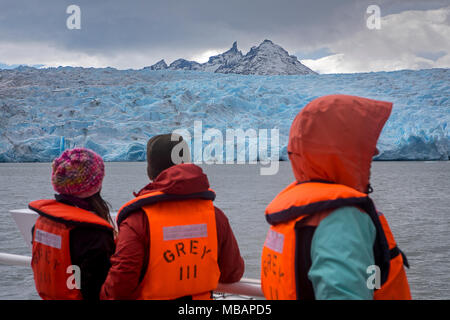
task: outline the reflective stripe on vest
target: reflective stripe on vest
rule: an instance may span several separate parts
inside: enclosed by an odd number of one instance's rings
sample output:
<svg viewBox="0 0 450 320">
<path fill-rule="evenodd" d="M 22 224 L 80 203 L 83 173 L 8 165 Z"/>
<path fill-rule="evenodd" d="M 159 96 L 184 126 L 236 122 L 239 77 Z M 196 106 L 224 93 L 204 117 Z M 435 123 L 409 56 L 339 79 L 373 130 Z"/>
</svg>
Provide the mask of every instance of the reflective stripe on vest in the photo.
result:
<svg viewBox="0 0 450 320">
<path fill-rule="evenodd" d="M 93 213 L 76 207 L 71 206 L 52 200 L 40 200 L 29 203 L 29 208 L 40 214 L 34 227 L 31 265 L 33 270 L 36 289 L 41 298 L 45 300 L 79 300 L 83 298 L 79 289 L 81 284 L 76 282 L 81 275 L 73 273 L 78 271 L 72 267 L 70 252 L 70 230 L 79 225 L 88 225 L 113 230 L 112 226 L 107 222 Z"/>
<path fill-rule="evenodd" d="M 369 215 L 376 228 L 377 232 L 374 249 L 375 264 L 381 268 L 381 288 L 374 293 L 374 299 L 410 299 L 409 287 L 403 265 L 403 255 L 396 255 L 391 261 L 391 253 L 395 253 L 397 246 L 385 218 L 377 213 L 370 198 L 365 194 L 343 185 L 316 182 L 300 183 L 295 182 L 282 191 L 269 205 L 266 210 L 266 219 L 271 225 L 263 249 L 261 275 L 263 291 L 267 299 L 314 299 L 312 285 L 307 276 L 311 264 L 310 257 L 310 246 L 315 229 L 321 221 L 334 210 L 344 206 L 356 206 Z"/>
<path fill-rule="evenodd" d="M 150 252 L 147 270 L 140 285 L 138 299 L 174 299 L 190 295 L 194 299 L 209 299 L 212 292 L 217 286 L 220 275 L 217 259 L 218 255 L 215 211 L 212 201 L 216 195 L 210 190 L 200 194 L 185 195 L 181 197 L 155 192 L 138 197 L 122 207 L 118 215 L 118 224 L 123 221 L 128 214 L 140 207 L 146 214 L 149 222 L 150 234 Z"/>
</svg>

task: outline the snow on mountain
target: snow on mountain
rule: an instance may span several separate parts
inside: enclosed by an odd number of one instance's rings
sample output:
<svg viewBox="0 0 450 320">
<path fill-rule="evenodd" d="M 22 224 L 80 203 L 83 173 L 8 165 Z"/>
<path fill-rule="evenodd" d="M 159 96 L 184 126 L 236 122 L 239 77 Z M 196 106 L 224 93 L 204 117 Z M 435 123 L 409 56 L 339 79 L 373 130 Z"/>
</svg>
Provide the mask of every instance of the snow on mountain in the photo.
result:
<svg viewBox="0 0 450 320">
<path fill-rule="evenodd" d="M 281 159 L 287 160 L 286 148 L 290 125 L 297 114 L 308 102 L 320 96 L 339 93 L 355 95 L 394 102 L 393 111 L 382 133 L 378 144 L 380 160 L 448 160 L 450 156 L 450 69 L 440 69 L 352 74 L 283 76 L 248 76 L 190 71 L 152 70 L 126 70 L 64 67 L 44 69 L 22 67 L 12 70 L 0 70 L 0 162 L 41 161 L 51 161 L 59 154 L 64 136 L 65 147 L 85 146 L 101 154 L 106 161 L 136 161 L 145 159 L 146 142 L 152 136 L 183 128 L 193 133 L 194 121 L 202 121 L 204 131 L 210 128 L 216 128 L 225 134 L 227 129 L 279 129 Z"/>
<path fill-rule="evenodd" d="M 208 72 L 216 72 L 227 73 L 223 72 L 217 70 L 224 70 L 228 68 L 231 68 L 236 65 L 242 60 L 243 56 L 242 52 L 237 49 L 237 42 L 235 41 L 232 46 L 229 50 L 221 54 L 214 56 L 210 57 L 208 61 L 202 65 L 202 70 Z"/>
<path fill-rule="evenodd" d="M 164 70 L 168 68 L 168 67 L 164 59 L 162 59 L 153 65 L 149 67 L 145 67 L 144 69 L 155 70 Z"/>
<path fill-rule="evenodd" d="M 294 56 L 290 56 L 286 50 L 269 40 L 265 40 L 257 47 L 252 47 L 250 51 L 244 56 L 237 48 L 237 42 L 234 42 L 231 48 L 227 51 L 223 53 L 209 58 L 208 62 L 201 64 L 183 59 L 178 59 L 171 63 L 168 68 L 163 59 L 149 68 L 152 70 L 168 69 L 173 70 L 191 70 L 220 73 L 227 73 L 251 75 L 291 75 L 314 74 L 316 73 L 305 66 Z"/>
<path fill-rule="evenodd" d="M 177 59 L 169 65 L 168 69 L 173 70 L 201 70 L 201 64 L 197 62 L 193 61 L 189 61 L 184 59 Z"/>
<path fill-rule="evenodd" d="M 295 56 L 290 56 L 286 50 L 269 40 L 265 40 L 257 47 L 252 47 L 250 51 L 236 64 L 230 68 L 226 67 L 220 68 L 215 72 L 227 73 L 264 75 L 291 75 L 314 74 L 312 70 L 300 63 Z"/>
</svg>

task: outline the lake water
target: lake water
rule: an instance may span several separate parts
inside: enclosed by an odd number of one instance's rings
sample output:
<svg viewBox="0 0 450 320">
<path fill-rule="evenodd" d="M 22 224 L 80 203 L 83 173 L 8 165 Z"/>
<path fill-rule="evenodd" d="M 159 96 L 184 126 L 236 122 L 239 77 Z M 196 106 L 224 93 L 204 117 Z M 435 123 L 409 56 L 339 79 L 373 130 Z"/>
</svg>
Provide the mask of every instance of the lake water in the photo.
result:
<svg viewBox="0 0 450 320">
<path fill-rule="evenodd" d="M 372 196 L 378 209 L 386 215 L 399 246 L 407 254 L 411 267 L 407 272 L 414 299 L 450 299 L 449 279 L 450 259 L 450 162 L 374 162 L 372 169 L 372 185 L 374 189 Z M 226 213 L 239 243 L 242 255 L 246 263 L 245 277 L 259 278 L 261 249 L 268 227 L 264 217 L 264 208 L 280 190 L 293 180 L 289 162 L 281 162 L 278 174 L 271 176 L 260 176 L 258 165 L 202 165 L 208 175 L 211 186 L 217 193 L 215 204 Z M 53 192 L 50 182 L 50 163 L 30 163 L 24 164 L 0 163 L 0 252 L 31 255 L 8 211 L 12 209 L 25 208 L 30 201 L 43 198 L 52 198 Z M 137 191 L 148 182 L 145 163 L 107 163 L 103 191 L 104 198 L 109 201 L 115 211 L 124 203 L 132 198 L 131 191 Z M 31 269 L 24 267 L 0 266 L 0 299 L 39 299 L 35 291 Z"/>
</svg>

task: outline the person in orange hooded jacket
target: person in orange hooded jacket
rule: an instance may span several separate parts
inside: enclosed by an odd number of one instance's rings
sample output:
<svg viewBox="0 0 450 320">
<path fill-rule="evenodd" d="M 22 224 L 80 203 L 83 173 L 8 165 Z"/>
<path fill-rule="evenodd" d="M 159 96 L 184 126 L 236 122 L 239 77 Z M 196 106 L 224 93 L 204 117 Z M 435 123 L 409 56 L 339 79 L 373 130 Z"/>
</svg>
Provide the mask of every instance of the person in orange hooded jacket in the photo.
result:
<svg viewBox="0 0 450 320">
<path fill-rule="evenodd" d="M 368 195 L 372 190 L 369 182 L 372 157 L 378 153 L 376 146 L 381 131 L 391 112 L 392 103 L 345 95 L 330 95 L 313 100 L 297 115 L 291 126 L 288 145 L 288 153 L 296 181 L 279 193 L 266 209 L 266 219 L 270 226 L 263 249 L 261 273 L 263 293 L 269 299 L 411 299 L 410 291 L 404 267 L 408 264 L 406 257 L 397 246 L 384 215 L 377 211 Z"/>
</svg>

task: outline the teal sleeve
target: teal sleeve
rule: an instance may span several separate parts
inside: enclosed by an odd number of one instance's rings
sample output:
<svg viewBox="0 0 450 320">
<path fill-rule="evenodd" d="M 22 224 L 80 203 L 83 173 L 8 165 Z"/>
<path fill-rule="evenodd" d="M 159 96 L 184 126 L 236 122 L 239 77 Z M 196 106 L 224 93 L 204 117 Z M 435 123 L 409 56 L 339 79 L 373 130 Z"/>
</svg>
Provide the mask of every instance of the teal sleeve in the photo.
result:
<svg viewBox="0 0 450 320">
<path fill-rule="evenodd" d="M 321 300 L 330 299 L 337 300 L 362 299 L 369 300 L 373 299 L 373 291 L 367 287 L 367 280 L 370 275 L 367 271 L 368 266 L 374 265 L 373 246 L 376 234 L 376 230 L 369 216 L 354 207 L 344 207 L 334 211 L 321 222 L 315 231 L 311 245 L 311 258 L 312 264 L 308 274 L 308 277 L 312 283 L 316 299 Z"/>
</svg>

